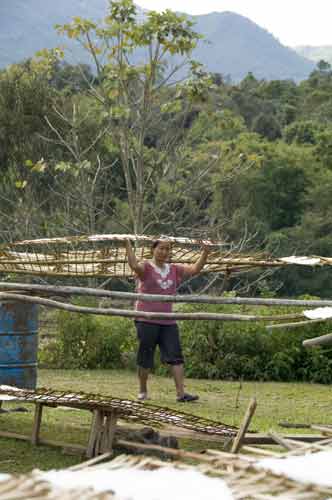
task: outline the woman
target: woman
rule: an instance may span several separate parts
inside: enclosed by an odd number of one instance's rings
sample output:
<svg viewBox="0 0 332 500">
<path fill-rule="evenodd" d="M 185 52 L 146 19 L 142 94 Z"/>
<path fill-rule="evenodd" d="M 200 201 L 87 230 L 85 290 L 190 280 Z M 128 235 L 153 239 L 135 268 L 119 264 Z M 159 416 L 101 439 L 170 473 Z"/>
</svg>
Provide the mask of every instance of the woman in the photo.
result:
<svg viewBox="0 0 332 500">
<path fill-rule="evenodd" d="M 154 356 L 157 345 L 159 345 L 162 361 L 170 366 L 174 378 L 178 402 L 188 402 L 198 400 L 198 396 L 189 394 L 184 391 L 184 378 L 183 359 L 178 328 L 175 320 L 170 319 L 164 320 L 155 319 L 147 320 L 138 318 L 135 322 L 139 343 L 137 358 L 139 385 L 139 401 L 148 399 L 147 383 L 149 374 L 154 364 Z M 167 295 L 175 295 L 177 288 L 184 279 L 199 274 L 206 263 L 209 251 L 208 247 L 204 246 L 201 254 L 197 262 L 191 265 L 181 265 L 169 263 L 171 251 L 171 242 L 161 239 L 154 242 L 152 246 L 152 260 L 138 262 L 129 240 L 127 240 L 127 248 L 128 264 L 136 275 L 138 282 L 137 291 L 141 293 Z M 137 301 L 136 306 L 136 311 L 168 313 L 172 311 L 172 303 Z"/>
</svg>

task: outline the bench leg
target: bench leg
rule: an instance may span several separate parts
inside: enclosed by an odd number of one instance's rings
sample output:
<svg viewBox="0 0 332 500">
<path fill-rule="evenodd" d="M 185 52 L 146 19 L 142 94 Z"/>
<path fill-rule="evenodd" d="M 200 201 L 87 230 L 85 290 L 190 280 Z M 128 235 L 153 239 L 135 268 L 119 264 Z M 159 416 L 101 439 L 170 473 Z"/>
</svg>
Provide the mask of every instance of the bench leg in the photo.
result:
<svg viewBox="0 0 332 500">
<path fill-rule="evenodd" d="M 42 418 L 43 409 L 43 405 L 39 403 L 35 403 L 35 409 L 33 426 L 31 439 L 31 443 L 34 445 L 38 445 L 39 441 L 39 437 Z"/>
<path fill-rule="evenodd" d="M 112 451 L 112 449 L 117 420 L 117 413 L 115 412 L 106 413 L 101 410 L 95 410 L 93 416 L 87 450 L 86 454 L 88 458 L 95 457 L 103 453 Z"/>
<path fill-rule="evenodd" d="M 107 413 L 105 417 L 105 421 L 103 431 L 103 435 L 101 447 L 101 451 L 102 453 L 111 452 L 113 447 L 113 442 L 116 429 L 117 419 L 117 415 L 116 411 L 114 411 L 110 413 Z"/>
</svg>

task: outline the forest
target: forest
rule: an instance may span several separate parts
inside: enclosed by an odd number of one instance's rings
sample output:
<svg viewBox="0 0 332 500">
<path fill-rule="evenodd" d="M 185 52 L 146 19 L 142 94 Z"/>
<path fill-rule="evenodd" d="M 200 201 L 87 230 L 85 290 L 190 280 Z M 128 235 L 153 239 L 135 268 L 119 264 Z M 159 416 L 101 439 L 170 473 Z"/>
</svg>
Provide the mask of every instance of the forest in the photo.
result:
<svg viewBox="0 0 332 500">
<path fill-rule="evenodd" d="M 107 233 L 166 234 L 217 238 L 246 253 L 261 253 L 274 256 L 299 255 L 332 256 L 332 67 L 322 60 L 307 79 L 298 83 L 290 80 L 258 80 L 250 73 L 236 85 L 220 74 L 208 74 L 199 63 L 191 59 L 191 52 L 200 38 L 191 20 L 170 11 L 159 14 L 151 11 L 144 21 L 137 20 L 134 4 L 129 0 L 113 2 L 102 26 L 78 17 L 57 29 L 82 44 L 90 55 L 94 65 L 67 64 L 62 49 L 43 50 L 33 58 L 7 67 L 0 72 L 0 227 L 2 243 L 28 238 Z M 295 269 L 275 273 L 247 290 L 256 293 L 295 296 L 308 294 L 326 297 L 331 295 L 332 283 L 328 270 Z"/>
</svg>

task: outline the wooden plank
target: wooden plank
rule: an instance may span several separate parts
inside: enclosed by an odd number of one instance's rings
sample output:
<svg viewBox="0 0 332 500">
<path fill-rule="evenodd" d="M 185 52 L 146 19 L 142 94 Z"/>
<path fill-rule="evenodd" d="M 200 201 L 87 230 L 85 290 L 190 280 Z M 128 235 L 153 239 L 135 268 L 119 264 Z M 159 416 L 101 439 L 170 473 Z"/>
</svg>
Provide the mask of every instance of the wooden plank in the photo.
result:
<svg viewBox="0 0 332 500">
<path fill-rule="evenodd" d="M 5 431 L 0 431 L 0 437 L 10 438 L 19 439 L 32 442 L 31 441 L 31 436 L 24 435 L 17 433 Z"/>
<path fill-rule="evenodd" d="M 40 428 L 42 419 L 43 409 L 43 404 L 39 403 L 35 403 L 35 409 L 33 427 L 32 431 L 31 442 L 34 446 L 39 444 L 39 440 Z"/>
<path fill-rule="evenodd" d="M 302 445 L 298 442 L 293 441 L 286 438 L 272 431 L 271 430 L 268 434 L 275 442 L 277 444 L 285 448 L 286 450 L 291 451 L 300 447 Z"/>
<path fill-rule="evenodd" d="M 141 443 L 130 441 L 122 440 L 118 440 L 117 443 L 120 446 L 138 451 L 152 451 L 161 452 L 174 457 L 181 459 L 185 459 L 185 458 L 197 460 L 204 462 L 210 463 L 215 461 L 215 457 L 211 457 L 205 454 L 203 454 L 181 450 L 169 448 L 158 445 L 149 444 Z M 231 460 L 234 458 L 230 453 L 225 453 L 223 458 Z"/>
<path fill-rule="evenodd" d="M 310 429 L 311 427 L 311 425 L 310 424 L 300 423 L 282 422 L 278 422 L 280 423 L 278 425 L 283 428 L 296 429 Z"/>
<path fill-rule="evenodd" d="M 91 425 L 86 454 L 88 458 L 92 458 L 99 454 L 100 445 L 102 436 L 103 425 L 104 419 L 104 412 L 100 410 L 94 410 Z"/>
<path fill-rule="evenodd" d="M 105 417 L 105 422 L 103 432 L 104 433 L 102 445 L 100 451 L 103 453 L 110 451 L 112 451 L 113 447 L 113 443 L 114 437 L 116 430 L 116 425 L 118 416 L 116 411 L 112 411 L 112 412 L 106 414 Z"/>
<path fill-rule="evenodd" d="M 249 404 L 242 422 L 239 430 L 233 442 L 231 450 L 232 453 L 238 453 L 241 447 L 246 433 L 249 427 L 252 418 L 254 414 L 257 407 L 257 403 L 256 398 L 252 398 Z"/>
<path fill-rule="evenodd" d="M 244 438 L 243 441 L 244 444 L 253 445 L 276 445 L 275 441 L 267 434 L 253 434 L 247 433 Z M 293 435 L 285 435 L 289 439 L 306 443 L 313 443 L 317 442 L 326 438 L 326 436 L 315 434 L 297 434 Z"/>
<path fill-rule="evenodd" d="M 193 440 L 213 443 L 217 442 L 223 445 L 230 440 L 230 436 L 224 436 L 216 434 L 212 434 L 204 433 L 199 432 L 188 429 L 183 429 L 179 427 L 170 425 L 165 425 L 162 429 L 158 429 L 158 433 L 162 436 L 167 436 L 171 435 L 178 438 L 191 439 Z"/>
<path fill-rule="evenodd" d="M 74 444 L 63 442 L 43 439 L 39 439 L 39 445 L 43 445 L 47 446 L 56 447 L 73 450 L 82 454 L 86 452 L 86 447 L 82 445 Z M 0 431 L 0 437 L 9 438 L 31 442 L 31 436 L 15 433 L 14 432 Z"/>
<path fill-rule="evenodd" d="M 95 444 L 94 456 L 96 456 L 102 453 L 103 440 L 104 436 L 104 431 L 105 413 L 102 411 L 100 411 L 100 427 L 98 432 L 97 432 Z"/>
</svg>

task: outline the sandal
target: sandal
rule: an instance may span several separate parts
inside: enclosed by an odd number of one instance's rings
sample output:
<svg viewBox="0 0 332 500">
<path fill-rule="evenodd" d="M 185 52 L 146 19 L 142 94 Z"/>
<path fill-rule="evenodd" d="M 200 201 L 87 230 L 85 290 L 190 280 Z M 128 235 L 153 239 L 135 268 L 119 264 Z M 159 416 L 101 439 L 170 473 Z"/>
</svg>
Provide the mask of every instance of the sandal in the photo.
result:
<svg viewBox="0 0 332 500">
<path fill-rule="evenodd" d="M 146 392 L 142 392 L 138 394 L 137 398 L 139 401 L 143 401 L 150 400 L 150 398 L 149 398 L 147 393 Z"/>
<path fill-rule="evenodd" d="M 199 397 L 198 395 L 192 395 L 188 393 L 184 393 L 182 397 L 177 397 L 177 402 L 191 402 L 196 401 L 200 398 Z"/>
</svg>

